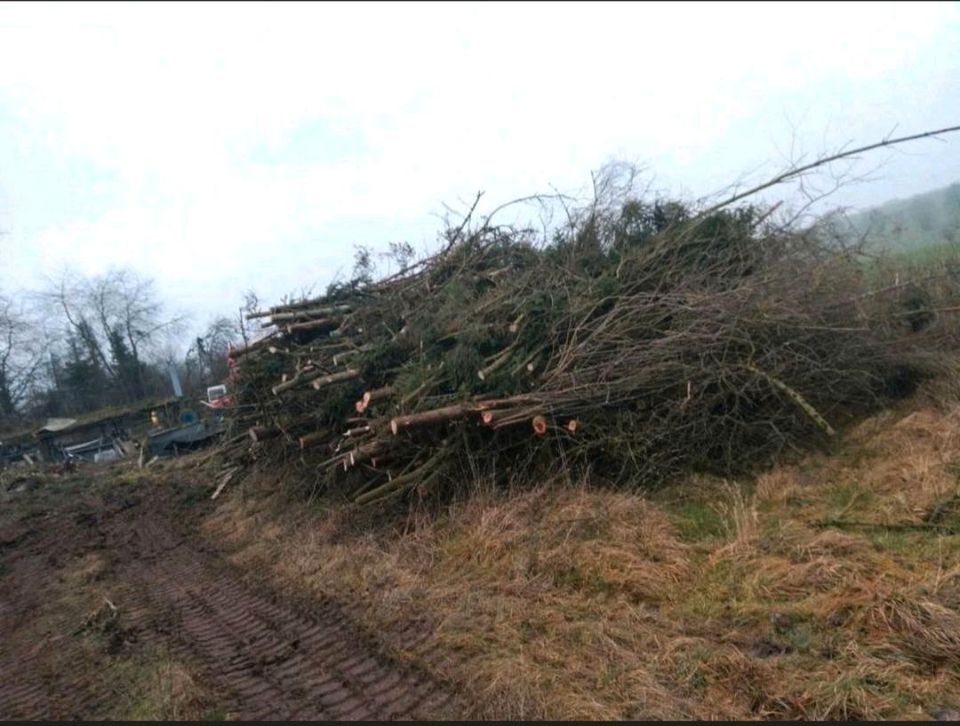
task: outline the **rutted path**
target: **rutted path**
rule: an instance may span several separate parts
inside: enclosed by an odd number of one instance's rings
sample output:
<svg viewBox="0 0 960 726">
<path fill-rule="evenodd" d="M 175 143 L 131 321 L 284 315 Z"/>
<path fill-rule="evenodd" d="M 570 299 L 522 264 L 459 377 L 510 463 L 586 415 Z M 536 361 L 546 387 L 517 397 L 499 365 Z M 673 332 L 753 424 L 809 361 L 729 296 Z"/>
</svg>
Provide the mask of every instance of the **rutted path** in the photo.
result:
<svg viewBox="0 0 960 726">
<path fill-rule="evenodd" d="M 117 507 L 108 515 L 68 520 L 87 530 L 84 537 L 59 536 L 53 527 L 46 536 L 23 536 L 0 552 L 8 572 L 0 584 L 11 581 L 11 590 L 3 596 L 0 625 L 4 630 L 29 617 L 25 609 L 41 604 L 43 592 L 30 592 L 32 579 L 42 588 L 46 575 L 44 567 L 55 561 L 64 545 L 105 551 L 112 561 L 110 576 L 122 621 L 119 640 L 139 646 L 156 644 L 190 664 L 203 682 L 214 688 L 223 712 L 240 719 L 330 719 L 455 718 L 464 714 L 440 683 L 399 663 L 387 647 L 363 634 L 337 604 L 327 603 L 304 612 L 240 582 L 235 573 L 200 541 L 183 535 L 152 501 Z M 0 653 L 0 718 L 58 718 L 90 716 L 111 697 L 101 689 L 82 687 L 70 671 L 70 633 L 55 635 L 66 660 L 56 670 L 35 668 L 29 653 Z M 32 659 L 43 659 L 46 649 L 42 643 Z"/>
</svg>

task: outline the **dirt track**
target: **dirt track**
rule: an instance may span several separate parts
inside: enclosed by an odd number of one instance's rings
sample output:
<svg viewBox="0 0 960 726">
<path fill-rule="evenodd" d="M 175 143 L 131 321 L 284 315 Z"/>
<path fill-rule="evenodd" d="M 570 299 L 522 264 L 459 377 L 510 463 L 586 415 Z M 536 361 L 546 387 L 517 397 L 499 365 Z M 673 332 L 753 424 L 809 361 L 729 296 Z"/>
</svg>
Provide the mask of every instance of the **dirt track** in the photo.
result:
<svg viewBox="0 0 960 726">
<path fill-rule="evenodd" d="M 362 633 L 339 605 L 330 602 L 306 610 L 245 584 L 211 547 L 194 535 L 165 496 L 139 493 L 42 514 L 25 521 L 5 522 L 0 532 L 0 560 L 3 564 L 0 633 L 11 647 L 0 654 L 0 718 L 96 718 L 110 713 L 111 684 L 90 671 L 106 667 L 116 653 L 158 645 L 190 665 L 195 676 L 216 693 L 218 708 L 229 717 L 245 719 L 335 719 L 446 718 L 463 715 L 455 700 L 435 680 L 402 666 L 392 649 Z M 65 566 L 91 552 L 109 562 L 107 573 L 96 578 L 96 587 L 109 586 L 116 612 L 105 606 L 98 615 L 104 643 L 102 663 L 95 663 L 76 643 L 76 615 L 53 613 L 44 619 Z M 42 634 L 30 631 L 36 622 L 50 623 Z"/>
</svg>

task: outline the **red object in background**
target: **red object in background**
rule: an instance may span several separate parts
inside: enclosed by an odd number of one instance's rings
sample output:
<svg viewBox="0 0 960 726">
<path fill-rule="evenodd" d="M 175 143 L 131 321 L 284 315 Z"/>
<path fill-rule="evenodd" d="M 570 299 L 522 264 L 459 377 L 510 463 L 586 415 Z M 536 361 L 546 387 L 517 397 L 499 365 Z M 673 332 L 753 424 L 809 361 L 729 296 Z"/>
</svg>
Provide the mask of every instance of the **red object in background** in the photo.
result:
<svg viewBox="0 0 960 726">
<path fill-rule="evenodd" d="M 229 394 L 218 398 L 211 402 L 201 401 L 202 404 L 211 409 L 225 409 L 233 407 L 234 403 L 234 397 Z"/>
<path fill-rule="evenodd" d="M 234 383 L 238 380 L 239 372 L 239 366 L 236 360 L 228 356 L 227 358 L 227 362 L 229 370 L 229 374 L 226 382 L 229 384 Z"/>
</svg>

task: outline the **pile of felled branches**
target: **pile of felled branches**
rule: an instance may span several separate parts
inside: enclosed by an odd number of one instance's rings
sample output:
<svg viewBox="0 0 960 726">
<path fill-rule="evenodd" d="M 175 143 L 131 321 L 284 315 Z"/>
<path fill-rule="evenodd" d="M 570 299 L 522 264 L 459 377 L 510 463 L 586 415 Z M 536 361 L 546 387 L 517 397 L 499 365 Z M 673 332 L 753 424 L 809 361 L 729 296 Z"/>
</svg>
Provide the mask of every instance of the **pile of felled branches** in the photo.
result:
<svg viewBox="0 0 960 726">
<path fill-rule="evenodd" d="M 957 286 L 947 270 L 932 288 L 918 282 L 878 286 L 864 272 L 863 261 L 810 229 L 796 231 L 772 226 L 766 210 L 749 207 L 715 209 L 702 215 L 679 203 L 647 203 L 630 198 L 569 212 L 569 223 L 545 243 L 529 231 L 470 222 L 448 232 L 443 251 L 382 280 L 359 279 L 330 288 L 326 295 L 254 313 L 270 332 L 231 355 L 240 370 L 239 402 L 255 406 L 242 440 L 234 438 L 231 453 L 271 461 L 297 459 L 314 472 L 313 483 L 362 503 L 434 493 L 480 473 L 496 476 L 535 475 L 553 468 L 578 469 L 619 484 L 644 485 L 690 468 L 730 472 L 760 463 L 784 449 L 832 436 L 838 423 L 904 393 L 939 364 L 938 352 L 954 338 L 953 319 L 937 311 L 950 305 Z"/>
</svg>

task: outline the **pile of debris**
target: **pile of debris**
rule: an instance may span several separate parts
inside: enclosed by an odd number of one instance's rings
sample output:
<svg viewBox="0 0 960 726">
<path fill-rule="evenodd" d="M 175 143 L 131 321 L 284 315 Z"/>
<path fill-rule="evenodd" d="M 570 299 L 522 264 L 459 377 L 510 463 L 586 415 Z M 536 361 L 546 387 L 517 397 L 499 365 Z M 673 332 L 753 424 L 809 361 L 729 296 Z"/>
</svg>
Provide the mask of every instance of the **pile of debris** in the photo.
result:
<svg viewBox="0 0 960 726">
<path fill-rule="evenodd" d="M 362 504 L 436 493 L 481 476 L 529 478 L 561 469 L 618 484 L 648 485 L 690 468 L 730 472 L 763 463 L 785 448 L 831 437 L 838 423 L 902 394 L 940 365 L 940 352 L 956 338 L 952 320 L 935 311 L 955 303 L 956 274 L 924 275 L 925 281 L 881 285 L 855 253 L 826 239 L 818 227 L 796 230 L 773 225 L 768 210 L 752 206 L 697 211 L 682 203 L 628 199 L 567 211 L 569 222 L 545 242 L 534 231 L 467 220 L 445 233 L 442 251 L 379 281 L 362 274 L 316 298 L 275 306 L 249 317 L 265 321 L 267 335 L 229 354 L 237 372 L 239 403 L 253 407 L 240 423 L 245 429 L 224 444 L 229 471 L 258 462 L 300 461 L 312 486 Z"/>
</svg>

